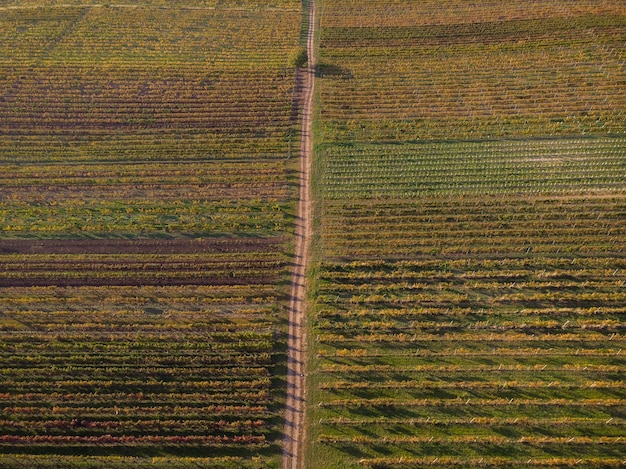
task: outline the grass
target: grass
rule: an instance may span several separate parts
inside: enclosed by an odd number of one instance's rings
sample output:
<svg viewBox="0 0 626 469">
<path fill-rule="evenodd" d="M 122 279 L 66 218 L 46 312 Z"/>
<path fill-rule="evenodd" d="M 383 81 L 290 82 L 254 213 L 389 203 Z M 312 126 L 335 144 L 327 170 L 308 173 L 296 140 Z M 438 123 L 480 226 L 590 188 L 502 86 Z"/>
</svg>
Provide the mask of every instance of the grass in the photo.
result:
<svg viewBox="0 0 626 469">
<path fill-rule="evenodd" d="M 624 458 L 623 384 L 619 374 L 623 366 L 624 258 L 622 246 L 624 203 L 624 127 L 612 89 L 620 88 L 622 54 L 614 47 L 616 34 L 624 29 L 623 11 L 601 10 L 586 2 L 535 2 L 532 8 L 511 2 L 475 5 L 375 1 L 364 5 L 347 0 L 324 1 L 321 12 L 318 139 L 316 148 L 319 239 L 313 285 L 310 430 L 309 467 L 542 467 L 613 467 Z"/>
<path fill-rule="evenodd" d="M 301 3 L 288 0 L 265 2 L 223 2 L 191 0 L 176 5 L 158 0 L 103 5 L 88 1 L 38 2 L 0 0 L 0 282 L 1 314 L 0 467 L 146 467 L 267 468 L 280 466 L 284 392 L 286 299 L 289 260 L 292 256 L 297 136 L 293 133 L 295 72 L 288 56 L 300 43 Z"/>
</svg>

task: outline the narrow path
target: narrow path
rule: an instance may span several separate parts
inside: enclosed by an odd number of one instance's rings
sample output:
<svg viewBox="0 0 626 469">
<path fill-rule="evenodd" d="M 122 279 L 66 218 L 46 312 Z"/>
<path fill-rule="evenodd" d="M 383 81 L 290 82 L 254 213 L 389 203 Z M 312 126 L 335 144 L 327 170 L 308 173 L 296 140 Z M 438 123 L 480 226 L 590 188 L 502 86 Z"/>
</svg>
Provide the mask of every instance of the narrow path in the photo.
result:
<svg viewBox="0 0 626 469">
<path fill-rule="evenodd" d="M 300 189 L 296 225 L 296 239 L 294 268 L 292 273 L 289 310 L 287 393 L 282 469 L 299 469 L 303 467 L 303 462 L 305 411 L 305 395 L 306 325 L 305 316 L 306 294 L 306 274 L 312 230 L 312 211 L 310 195 L 310 176 L 313 147 L 312 134 L 312 109 L 315 73 L 314 62 L 315 1 L 309 0 L 309 24 L 307 40 L 308 67 L 304 74 L 302 109 L 302 130 L 300 152 Z"/>
</svg>

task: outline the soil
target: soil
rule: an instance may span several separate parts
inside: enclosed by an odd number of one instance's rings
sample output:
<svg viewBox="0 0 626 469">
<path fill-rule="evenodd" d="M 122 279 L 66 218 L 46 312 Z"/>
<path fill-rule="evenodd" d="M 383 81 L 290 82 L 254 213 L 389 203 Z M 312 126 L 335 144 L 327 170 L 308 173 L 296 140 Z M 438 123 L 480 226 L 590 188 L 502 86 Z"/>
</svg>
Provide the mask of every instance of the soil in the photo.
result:
<svg viewBox="0 0 626 469">
<path fill-rule="evenodd" d="M 284 245 L 284 240 L 280 238 L 175 238 L 162 239 L 52 239 L 32 240 L 28 239 L 0 240 L 0 254 L 179 254 L 212 253 L 247 252 L 259 251 L 264 252 L 280 250 Z"/>
<path fill-rule="evenodd" d="M 285 419 L 285 431 L 282 469 L 299 469 L 303 467 L 303 454 L 305 435 L 305 416 L 306 394 L 305 390 L 306 372 L 306 326 L 305 315 L 307 279 L 306 274 L 309 257 L 309 248 L 312 231 L 312 210 L 310 194 L 310 177 L 313 146 L 312 135 L 312 109 L 315 73 L 314 47 L 315 1 L 310 1 L 308 40 L 307 41 L 308 66 L 304 74 L 302 121 L 300 185 L 300 197 L 297 216 L 295 257 L 291 283 L 289 312 L 288 353 L 287 395 Z"/>
</svg>

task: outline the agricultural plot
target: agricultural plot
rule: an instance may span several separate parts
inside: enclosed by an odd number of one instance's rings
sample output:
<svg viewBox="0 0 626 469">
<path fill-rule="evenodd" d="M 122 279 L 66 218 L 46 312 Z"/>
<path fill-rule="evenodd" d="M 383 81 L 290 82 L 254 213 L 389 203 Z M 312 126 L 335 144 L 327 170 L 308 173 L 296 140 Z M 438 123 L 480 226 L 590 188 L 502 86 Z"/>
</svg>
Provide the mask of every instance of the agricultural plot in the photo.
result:
<svg viewBox="0 0 626 469">
<path fill-rule="evenodd" d="M 411 2 L 393 2 L 397 9 L 387 9 L 388 2 L 371 2 L 357 13 L 344 12 L 344 2 L 326 2 L 321 20 L 319 69 L 321 106 L 320 138 L 331 141 L 414 141 L 422 139 L 478 139 L 512 137 L 546 137 L 591 134 L 623 134 L 624 110 L 624 62 L 622 38 L 624 8 L 612 2 L 565 2 L 541 2 L 552 15 L 537 17 L 532 4 L 508 2 L 487 3 L 482 7 L 457 7 L 453 2 L 444 10 L 435 2 L 421 2 L 418 8 Z M 444 22 L 441 11 L 454 11 L 457 23 Z M 423 18 L 416 25 L 410 21 L 416 16 Z M 431 16 L 433 23 L 421 23 Z M 353 21 L 352 27 L 344 26 L 346 21 Z M 362 19 L 369 11 L 370 21 Z"/>
<path fill-rule="evenodd" d="M 463 467 L 622 467 L 626 460 L 626 390 L 623 383 L 626 304 L 626 146 L 624 118 L 625 52 L 621 40 L 626 30 L 626 10 L 619 2 L 546 0 L 527 2 L 369 1 L 325 0 L 322 7 L 318 66 L 319 114 L 316 157 L 318 188 L 319 245 L 311 319 L 315 335 L 310 372 L 310 467 L 379 468 Z"/>
<path fill-rule="evenodd" d="M 278 468 L 284 396 L 286 297 L 293 233 L 299 140 L 296 80 L 291 58 L 300 41 L 301 4 L 292 0 L 163 2 L 155 0 L 105 4 L 86 1 L 0 1 L 0 394 L 0 466 L 4 468 L 45 467 Z"/>
</svg>

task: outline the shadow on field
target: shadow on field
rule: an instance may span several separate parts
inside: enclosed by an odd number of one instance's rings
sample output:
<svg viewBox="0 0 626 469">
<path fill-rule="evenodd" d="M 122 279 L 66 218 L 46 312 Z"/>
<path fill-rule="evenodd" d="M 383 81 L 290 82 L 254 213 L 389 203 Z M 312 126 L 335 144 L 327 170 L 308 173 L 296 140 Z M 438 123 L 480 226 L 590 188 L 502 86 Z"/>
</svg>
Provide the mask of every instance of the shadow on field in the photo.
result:
<svg viewBox="0 0 626 469">
<path fill-rule="evenodd" d="M 337 78 L 347 80 L 354 78 L 352 72 L 348 69 L 337 65 L 325 63 L 318 63 L 315 68 L 315 74 L 316 78 Z"/>
</svg>

